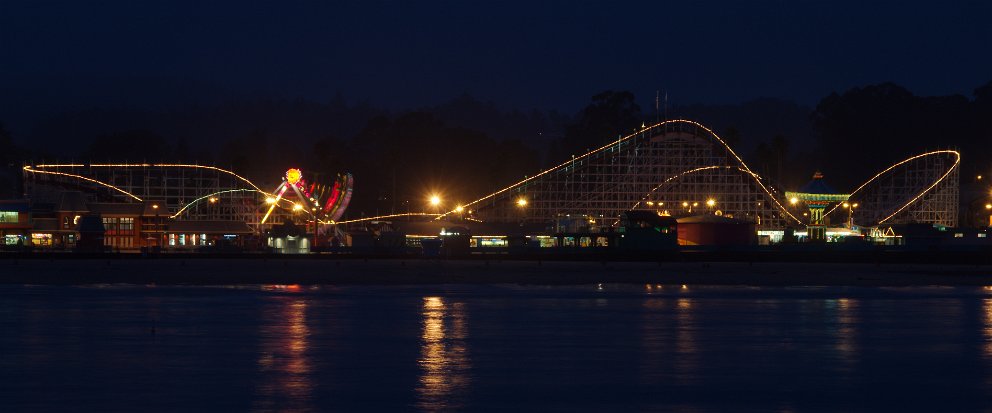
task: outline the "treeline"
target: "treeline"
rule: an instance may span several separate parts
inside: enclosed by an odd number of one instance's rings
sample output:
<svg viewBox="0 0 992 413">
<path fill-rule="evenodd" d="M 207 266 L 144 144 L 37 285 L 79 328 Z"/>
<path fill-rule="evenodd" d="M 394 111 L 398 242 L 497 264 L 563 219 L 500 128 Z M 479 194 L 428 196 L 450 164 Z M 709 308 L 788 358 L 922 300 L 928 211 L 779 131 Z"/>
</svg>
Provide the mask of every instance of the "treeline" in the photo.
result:
<svg viewBox="0 0 992 413">
<path fill-rule="evenodd" d="M 0 198 L 16 197 L 20 163 L 27 161 L 67 161 L 198 162 L 231 168 L 264 185 L 275 186 L 286 168 L 299 167 L 330 180 L 337 172 L 352 172 L 357 181 L 351 216 L 425 210 L 428 193 L 441 193 L 449 207 L 509 185 L 548 166 L 617 138 L 662 117 L 695 119 L 715 129 L 760 173 L 787 190 L 803 184 L 815 170 L 822 170 L 836 188 L 850 188 L 897 160 L 929 149 L 958 148 L 964 152 L 964 176 L 989 171 L 992 159 L 986 144 L 992 140 L 992 82 L 976 89 L 973 96 L 919 97 L 901 87 L 889 83 L 858 88 L 824 98 L 814 109 L 777 99 L 760 99 L 738 105 L 679 105 L 664 111 L 643 110 L 630 91 L 605 91 L 592 96 L 590 104 L 572 116 L 546 111 L 507 111 L 465 95 L 437 106 L 395 113 L 361 103 L 349 104 L 339 97 L 323 104 L 298 99 L 243 101 L 207 107 L 192 106 L 170 111 L 88 110 L 54 116 L 36 126 L 26 139 L 39 145 L 18 144 L 0 125 L 0 158 L 7 167 L 0 177 Z"/>
</svg>

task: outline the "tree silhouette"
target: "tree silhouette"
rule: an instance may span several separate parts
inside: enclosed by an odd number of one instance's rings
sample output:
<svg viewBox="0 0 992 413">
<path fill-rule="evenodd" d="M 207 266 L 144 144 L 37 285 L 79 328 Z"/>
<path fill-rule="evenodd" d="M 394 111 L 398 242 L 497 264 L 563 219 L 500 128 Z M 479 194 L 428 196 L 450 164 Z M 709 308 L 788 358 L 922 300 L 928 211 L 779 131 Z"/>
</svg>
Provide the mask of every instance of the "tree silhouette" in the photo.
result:
<svg viewBox="0 0 992 413">
<path fill-rule="evenodd" d="M 554 146 L 554 152 L 549 152 L 549 160 L 560 162 L 572 155 L 580 154 L 603 145 L 619 136 L 626 135 L 635 131 L 642 123 L 640 108 L 631 92 L 608 90 L 592 96 L 592 103 L 584 108 L 579 114 L 574 121 L 566 126 L 564 137 Z"/>
</svg>

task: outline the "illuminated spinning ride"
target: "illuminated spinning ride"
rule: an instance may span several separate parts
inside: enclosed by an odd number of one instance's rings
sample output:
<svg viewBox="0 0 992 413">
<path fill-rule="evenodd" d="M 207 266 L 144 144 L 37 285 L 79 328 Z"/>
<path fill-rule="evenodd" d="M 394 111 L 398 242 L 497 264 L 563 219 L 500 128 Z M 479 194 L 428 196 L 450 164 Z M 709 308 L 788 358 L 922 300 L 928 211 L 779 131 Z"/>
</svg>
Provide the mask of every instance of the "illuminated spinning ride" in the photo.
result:
<svg viewBox="0 0 992 413">
<path fill-rule="evenodd" d="M 304 211 L 310 215 L 313 220 L 322 223 L 334 223 L 342 216 L 351 200 L 354 180 L 351 174 L 340 175 L 330 187 L 313 182 L 308 184 L 304 178 L 301 169 L 291 168 L 285 173 L 279 186 L 272 192 L 274 196 L 267 197 L 266 201 L 270 206 L 260 222 L 264 225 L 276 207 L 290 189 L 296 195 L 297 201 L 293 202 L 293 211 Z"/>
</svg>

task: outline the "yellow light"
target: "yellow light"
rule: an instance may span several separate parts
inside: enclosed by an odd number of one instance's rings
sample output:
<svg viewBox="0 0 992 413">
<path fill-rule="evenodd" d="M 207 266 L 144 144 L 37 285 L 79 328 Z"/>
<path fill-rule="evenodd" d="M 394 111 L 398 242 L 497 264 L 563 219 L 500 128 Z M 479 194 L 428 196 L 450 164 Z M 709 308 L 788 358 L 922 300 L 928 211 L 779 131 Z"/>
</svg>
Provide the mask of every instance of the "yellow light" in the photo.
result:
<svg viewBox="0 0 992 413">
<path fill-rule="evenodd" d="M 844 204 L 843 202 L 843 207 L 845 208 L 849 208 L 850 206 L 850 204 L 845 202 Z"/>
<path fill-rule="evenodd" d="M 693 202 L 692 205 L 694 207 L 698 206 L 698 202 Z"/>
<path fill-rule="evenodd" d="M 852 208 L 856 208 L 860 205 L 858 203 L 854 203 L 852 206 Z"/>
<path fill-rule="evenodd" d="M 992 209 L 992 204 L 987 204 L 986 203 L 985 208 L 988 210 Z"/>
<path fill-rule="evenodd" d="M 706 202 L 707 206 L 712 207 L 714 206 L 716 202 L 712 199 L 708 199 Z"/>
<path fill-rule="evenodd" d="M 647 201 L 646 204 L 649 206 L 653 206 L 654 204 L 655 203 L 651 201 Z"/>
<path fill-rule="evenodd" d="M 294 168 L 288 169 L 285 176 L 287 181 L 290 185 L 294 185 L 302 179 L 302 174 L 301 170 Z"/>
<path fill-rule="evenodd" d="M 160 207 L 157 204 L 153 204 L 152 207 L 153 209 L 157 209 Z"/>
<path fill-rule="evenodd" d="M 684 207 L 688 207 L 689 203 L 688 205 L 688 202 L 683 202 L 682 205 Z"/>
<path fill-rule="evenodd" d="M 516 203 L 519 207 L 524 207 L 527 205 L 528 201 L 524 198 L 519 198 Z"/>
<path fill-rule="evenodd" d="M 218 200 L 218 198 L 214 197 L 210 197 L 209 200 L 210 203 L 216 203 Z"/>
<path fill-rule="evenodd" d="M 295 211 L 298 211 L 303 209 L 303 206 L 297 203 L 294 203 L 293 208 L 291 208 Z"/>
<path fill-rule="evenodd" d="M 277 198 L 269 196 L 271 197 L 267 197 L 265 201 L 268 204 L 274 204 L 276 203 L 276 199 Z"/>
<path fill-rule="evenodd" d="M 790 204 L 794 205 L 798 203 L 798 201 L 799 201 L 797 197 L 793 197 L 789 200 Z"/>
<path fill-rule="evenodd" d="M 461 213 L 464 211 L 464 207 L 463 207 L 459 205 L 455 209 L 456 212 Z"/>
<path fill-rule="evenodd" d="M 432 195 L 429 199 L 429 201 L 432 206 L 436 206 L 440 205 L 441 201 L 440 197 L 436 195 Z"/>
<path fill-rule="evenodd" d="M 977 180 L 982 180 L 982 175 L 978 175 L 977 178 Z"/>
</svg>

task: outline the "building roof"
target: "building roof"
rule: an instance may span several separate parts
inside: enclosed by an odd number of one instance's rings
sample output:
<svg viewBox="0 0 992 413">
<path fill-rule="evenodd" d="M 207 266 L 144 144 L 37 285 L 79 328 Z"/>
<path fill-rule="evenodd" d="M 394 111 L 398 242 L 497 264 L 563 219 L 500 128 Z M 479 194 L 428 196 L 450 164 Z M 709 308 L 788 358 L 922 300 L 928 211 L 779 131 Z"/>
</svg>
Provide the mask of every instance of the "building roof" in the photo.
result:
<svg viewBox="0 0 992 413">
<path fill-rule="evenodd" d="M 47 231 L 47 232 L 59 230 L 59 223 L 57 219 L 53 218 L 35 218 L 33 221 L 33 229 L 37 231 Z"/>
<path fill-rule="evenodd" d="M 699 224 L 703 223 L 716 224 L 750 224 L 750 222 L 738 219 L 712 214 L 706 214 L 702 215 L 698 215 L 679 218 L 677 220 L 678 224 Z"/>
<path fill-rule="evenodd" d="M 77 231 L 84 233 L 94 233 L 102 235 L 105 231 L 105 227 L 100 216 L 98 215 L 83 215 L 78 222 Z"/>
<path fill-rule="evenodd" d="M 55 209 L 58 211 L 65 212 L 89 212 L 84 194 L 79 191 L 65 191 L 60 194 L 60 198 Z"/>
<path fill-rule="evenodd" d="M 392 226 L 395 230 L 403 233 L 407 235 L 423 235 L 438 236 L 441 232 L 442 228 L 446 230 L 457 228 L 467 228 L 470 234 L 474 236 L 498 235 L 513 236 L 519 236 L 533 234 L 537 234 L 547 232 L 543 224 L 537 225 L 522 225 L 511 223 L 502 224 L 498 223 L 482 223 L 469 221 L 455 222 L 443 220 L 431 220 L 429 221 L 393 221 Z"/>
<path fill-rule="evenodd" d="M 302 236 L 307 235 L 306 231 L 304 227 L 293 224 L 290 220 L 285 220 L 282 224 L 273 226 L 269 234 L 270 236 L 279 238 L 287 236 Z"/>
<path fill-rule="evenodd" d="M 823 174 L 817 171 L 813 176 L 812 180 L 807 183 L 797 191 L 800 194 L 804 194 L 817 195 L 815 194 L 832 195 L 841 194 L 828 185 L 823 178 Z"/>
<path fill-rule="evenodd" d="M 181 233 L 179 232 L 190 233 L 221 234 L 251 234 L 255 232 L 245 222 L 235 221 L 203 220 L 201 221 L 186 220 L 182 221 L 173 221 L 169 223 L 166 232 Z"/>
<path fill-rule="evenodd" d="M 141 216 L 144 209 L 144 205 L 140 203 L 92 203 L 88 205 L 90 212 L 106 216 L 120 215 L 125 216 Z"/>
<path fill-rule="evenodd" d="M 165 201 L 149 200 L 144 202 L 143 207 L 142 216 L 168 216 L 169 212 L 165 207 Z"/>
</svg>

